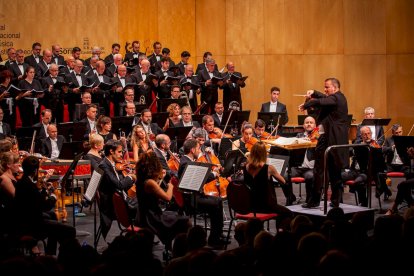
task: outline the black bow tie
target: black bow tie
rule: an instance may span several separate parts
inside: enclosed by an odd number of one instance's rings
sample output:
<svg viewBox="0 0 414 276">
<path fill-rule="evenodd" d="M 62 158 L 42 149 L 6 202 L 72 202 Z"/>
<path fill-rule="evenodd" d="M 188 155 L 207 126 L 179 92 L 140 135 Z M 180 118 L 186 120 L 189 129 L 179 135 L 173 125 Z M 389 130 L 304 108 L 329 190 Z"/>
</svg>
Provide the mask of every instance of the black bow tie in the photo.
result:
<svg viewBox="0 0 414 276">
<path fill-rule="evenodd" d="M 125 79 L 125 77 L 120 77 L 120 79 Z"/>
<path fill-rule="evenodd" d="M 53 79 L 57 79 L 57 77 L 50 77 Z"/>
<path fill-rule="evenodd" d="M 76 74 L 76 76 L 81 76 L 81 74 Z"/>
<path fill-rule="evenodd" d="M 19 67 L 20 65 L 23 66 L 23 63 L 18 63 Z"/>
<path fill-rule="evenodd" d="M 101 74 L 99 74 L 99 76 L 104 76 Z"/>
</svg>

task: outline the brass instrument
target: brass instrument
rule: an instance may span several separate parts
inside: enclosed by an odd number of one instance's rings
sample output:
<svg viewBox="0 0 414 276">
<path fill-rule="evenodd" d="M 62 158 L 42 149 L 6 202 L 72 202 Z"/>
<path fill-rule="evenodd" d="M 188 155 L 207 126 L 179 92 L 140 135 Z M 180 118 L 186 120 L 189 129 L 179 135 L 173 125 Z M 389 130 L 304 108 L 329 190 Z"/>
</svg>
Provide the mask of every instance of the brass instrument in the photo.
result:
<svg viewBox="0 0 414 276">
<path fill-rule="evenodd" d="M 143 95 L 141 95 L 139 99 L 139 104 L 144 105 L 146 104 L 145 96 Z"/>
<path fill-rule="evenodd" d="M 180 98 L 185 98 L 187 102 L 188 108 L 189 106 L 191 110 L 191 107 L 188 96 L 186 91 L 181 91 L 180 94 Z"/>
<path fill-rule="evenodd" d="M 236 101 L 231 101 L 229 104 L 228 110 L 229 108 L 229 110 L 240 111 L 240 103 Z"/>
</svg>

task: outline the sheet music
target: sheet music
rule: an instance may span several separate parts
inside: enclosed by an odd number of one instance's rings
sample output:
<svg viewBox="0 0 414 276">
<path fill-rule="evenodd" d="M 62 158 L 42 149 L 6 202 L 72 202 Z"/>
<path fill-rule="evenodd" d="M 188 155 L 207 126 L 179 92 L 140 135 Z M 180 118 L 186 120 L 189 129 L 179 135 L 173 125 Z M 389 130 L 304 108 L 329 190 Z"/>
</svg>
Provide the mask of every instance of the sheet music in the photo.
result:
<svg viewBox="0 0 414 276">
<path fill-rule="evenodd" d="M 89 201 L 93 201 L 95 195 L 99 185 L 102 175 L 102 174 L 95 170 L 94 171 L 90 180 L 86 191 L 84 195 L 84 198 Z"/>
<path fill-rule="evenodd" d="M 302 138 L 290 137 L 280 137 L 273 141 L 274 144 L 283 145 L 301 144 L 311 143 L 310 142 L 310 141 L 306 139 Z"/>
<path fill-rule="evenodd" d="M 187 165 L 186 169 L 181 179 L 181 181 L 179 185 L 179 188 L 185 189 L 193 191 L 200 191 L 201 186 L 203 183 L 205 177 L 209 169 L 209 167 L 202 166 L 196 165 L 189 165 L 191 164 Z"/>
<path fill-rule="evenodd" d="M 277 172 L 282 173 L 283 167 L 285 162 L 286 161 L 282 159 L 270 158 L 268 156 L 266 164 L 272 165 L 276 168 Z"/>
</svg>

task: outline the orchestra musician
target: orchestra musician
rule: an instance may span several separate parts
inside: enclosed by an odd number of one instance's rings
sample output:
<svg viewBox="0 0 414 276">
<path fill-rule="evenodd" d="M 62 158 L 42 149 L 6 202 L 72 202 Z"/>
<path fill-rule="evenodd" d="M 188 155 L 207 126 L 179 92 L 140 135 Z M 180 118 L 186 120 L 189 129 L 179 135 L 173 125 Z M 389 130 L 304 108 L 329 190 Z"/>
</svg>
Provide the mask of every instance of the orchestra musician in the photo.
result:
<svg viewBox="0 0 414 276">
<path fill-rule="evenodd" d="M 167 202 L 171 201 L 173 197 L 173 191 L 174 185 L 170 182 L 162 184 L 166 185 L 165 190 L 160 186 L 164 179 L 165 173 L 159 160 L 153 152 L 148 152 L 142 155 L 136 166 L 136 173 L 137 181 L 136 186 L 139 205 L 137 215 L 138 226 L 147 228 L 157 235 L 158 237 L 165 246 L 165 250 L 170 250 L 172 245 L 172 241 L 177 234 L 185 232 L 191 227 L 191 223 L 188 217 L 179 215 L 177 212 L 168 212 L 168 221 L 163 219 L 163 212 L 159 204 L 160 200 Z"/>
<path fill-rule="evenodd" d="M 97 132 L 99 135 L 103 137 L 105 143 L 111 139 L 116 140 L 117 140 L 117 138 L 115 134 L 111 132 L 112 126 L 112 121 L 110 117 L 102 115 L 102 116 L 99 117 L 96 124 Z"/>
<path fill-rule="evenodd" d="M 276 226 L 280 227 L 283 220 L 293 217 L 293 213 L 287 208 L 278 204 L 276 197 L 275 188 L 269 180 L 274 177 L 283 187 L 286 183 L 285 179 L 279 173 L 273 165 L 266 164 L 267 158 L 267 150 L 265 144 L 260 141 L 253 145 L 247 157 L 247 161 L 245 166 L 243 169 L 244 183 L 251 189 L 251 197 L 253 209 L 255 209 L 250 211 L 261 213 L 276 213 L 278 214 Z"/>
<path fill-rule="evenodd" d="M 305 180 L 306 199 L 305 202 L 307 203 L 310 201 L 313 187 L 314 187 L 314 176 L 313 172 L 315 161 L 315 148 L 307 148 L 303 157 L 303 160 L 301 165 L 297 167 L 291 167 L 291 177 L 303 177 Z M 305 138 L 311 140 L 311 141 L 316 140 L 314 137 L 317 130 L 316 127 L 316 122 L 314 118 L 308 115 L 304 120 L 303 126 L 304 132 L 297 134 L 297 138 Z M 291 199 L 291 203 L 297 199 L 294 195 Z M 290 187 L 292 184 L 290 181 L 289 183 Z M 291 194 L 293 195 L 293 190 Z"/>
<path fill-rule="evenodd" d="M 394 124 L 391 129 L 392 133 L 393 136 L 391 136 L 387 138 L 386 139 L 384 144 L 382 147 L 382 152 L 384 153 L 386 161 L 387 171 L 390 172 L 403 172 L 407 176 L 410 171 L 410 165 L 408 164 L 404 164 L 402 159 L 400 157 L 395 146 L 393 135 L 394 136 L 402 136 L 403 134 L 403 129 L 401 125 L 399 124 Z"/>
<path fill-rule="evenodd" d="M 171 103 L 167 108 L 167 113 L 168 111 L 169 115 L 163 128 L 164 132 L 165 131 L 169 128 L 173 127 L 177 127 L 180 123 L 181 119 L 181 109 L 178 103 Z"/>
<path fill-rule="evenodd" d="M 48 193 L 47 189 L 53 186 L 45 187 L 41 180 L 39 188 L 38 178 L 39 160 L 36 156 L 27 156 L 22 163 L 23 175 L 21 179 L 17 181 L 15 188 L 15 197 L 12 211 L 14 232 L 17 236 L 29 235 L 37 239 L 42 239 L 47 238 L 45 251 L 47 255 L 56 255 L 57 243 L 61 244 L 69 240 L 75 239 L 76 235 L 76 229 L 70 225 L 58 222 L 54 213 L 48 212 L 56 205 L 56 198 Z M 47 181 L 52 174 L 54 170 L 48 170 L 44 180 Z"/>
<path fill-rule="evenodd" d="M 236 140 L 232 143 L 232 150 L 240 150 L 244 153 L 251 150 L 252 146 L 259 141 L 258 139 L 253 137 L 253 127 L 250 123 L 246 122 L 245 121 L 242 125 L 241 129 L 242 137 Z"/>
<path fill-rule="evenodd" d="M 215 113 L 211 115 L 213 118 L 214 122 L 214 126 L 218 128 L 222 128 L 222 122 L 224 110 L 224 107 L 222 102 L 217 102 L 214 107 L 214 109 Z"/>
<path fill-rule="evenodd" d="M 377 141 L 378 144 L 382 146 L 384 143 L 384 139 L 385 139 L 383 127 L 381 126 L 369 125 L 371 126 L 367 126 L 371 129 L 372 136 L 371 138 L 376 141 Z M 375 117 L 375 109 L 371 107 L 366 107 L 364 110 L 364 119 L 374 119 Z M 357 127 L 357 131 L 355 143 L 359 145 L 362 141 L 361 131 L 360 131 L 362 126 L 360 123 Z"/>
<path fill-rule="evenodd" d="M 91 133 L 96 133 L 97 129 L 97 124 L 96 120 L 97 112 L 97 107 L 95 104 L 91 104 L 87 107 L 86 114 L 86 118 L 82 119 L 83 120 L 79 121 L 86 125 L 86 134 L 84 135 L 88 136 Z"/>
<path fill-rule="evenodd" d="M 154 139 L 156 135 L 164 133 L 164 131 L 159 127 L 157 123 L 153 123 L 152 120 L 152 114 L 150 110 L 148 109 L 144 109 L 141 113 L 141 119 L 140 123 L 144 128 L 150 137 L 154 136 Z"/>
<path fill-rule="evenodd" d="M 49 109 L 43 109 L 41 113 L 41 118 L 40 122 L 33 125 L 33 127 L 40 127 L 39 132 L 37 135 L 37 138 L 41 140 L 46 138 L 48 137 L 47 128 L 51 122 L 52 120 L 52 111 Z"/>
<path fill-rule="evenodd" d="M 170 92 L 171 97 L 169 98 L 174 99 L 180 99 L 180 92 L 181 92 L 180 90 L 180 86 L 178 85 L 171 85 L 171 94 Z"/>
<path fill-rule="evenodd" d="M 163 169 L 164 170 L 166 171 L 167 175 L 177 175 L 178 171 L 178 165 L 175 171 L 167 165 L 170 158 L 175 158 L 170 156 L 170 150 L 171 140 L 169 136 L 164 134 L 160 134 L 156 136 L 155 141 L 155 146 L 153 150 L 157 157 L 159 159 Z"/>
<path fill-rule="evenodd" d="M 132 149 L 133 155 L 133 159 L 136 163 L 139 159 L 139 155 L 143 153 L 148 151 L 152 149 L 149 139 L 149 134 L 148 136 L 144 128 L 141 124 L 138 124 L 134 126 L 132 131 L 130 144 Z"/>
<path fill-rule="evenodd" d="M 308 90 L 306 98 L 311 99 L 298 107 L 302 111 L 314 107 L 319 107 L 320 111 L 317 119 L 317 123 L 320 135 L 315 150 L 314 183 L 311 197 L 308 203 L 303 204 L 302 207 L 307 208 L 314 208 L 320 206 L 322 187 L 324 187 L 324 157 L 325 151 L 329 146 L 334 145 L 348 144 L 348 107 L 346 97 L 340 90 L 340 82 L 335 78 L 327 78 L 324 84 L 325 90 L 325 94 L 314 90 Z M 331 205 L 335 207 L 339 207 L 339 203 L 342 198 L 342 186 L 341 169 L 347 166 L 349 162 L 348 151 L 337 150 L 327 158 L 329 178 L 332 192 L 331 197 Z"/>
<path fill-rule="evenodd" d="M 272 134 L 265 131 L 266 125 L 266 123 L 261 119 L 257 119 L 254 125 L 254 128 L 253 137 L 258 139 L 261 140 L 266 140 L 271 139 L 276 137 L 269 136 Z"/>
<path fill-rule="evenodd" d="M 276 112 L 285 113 L 285 114 L 280 120 L 279 124 L 281 125 L 285 125 L 288 121 L 288 114 L 287 110 L 286 105 L 282 103 L 279 101 L 280 93 L 280 88 L 279 88 L 275 86 L 270 89 L 271 99 L 270 101 L 262 104 L 260 112 Z"/>
<path fill-rule="evenodd" d="M 222 249 L 226 242 L 226 238 L 222 237 L 223 227 L 223 205 L 221 197 L 207 195 L 199 193 L 192 194 L 190 195 L 196 197 L 195 201 L 197 204 L 197 211 L 205 212 L 209 215 L 211 228 L 210 234 L 208 240 L 208 244 L 213 247 Z M 180 159 L 180 165 L 178 173 L 178 178 L 180 178 L 184 172 L 186 167 L 189 162 L 193 162 L 197 160 L 201 152 L 200 149 L 200 144 L 197 140 L 193 139 L 189 139 L 184 142 L 183 148 L 184 150 L 184 155 Z M 207 182 L 215 180 L 218 175 L 217 172 L 212 172 L 208 175 Z M 184 195 L 186 198 L 189 205 L 195 208 L 194 203 L 194 198 L 189 198 L 191 196 L 185 193 Z"/>
<path fill-rule="evenodd" d="M 225 78 L 225 82 L 223 86 L 223 102 L 224 106 L 229 107 L 230 103 L 230 102 L 234 101 L 238 102 L 240 106 L 240 110 L 242 110 L 242 105 L 241 88 L 244 88 L 246 85 L 244 81 L 240 79 L 236 82 L 232 82 L 231 80 L 231 76 L 233 75 L 238 77 L 239 78 L 243 77 L 241 73 L 235 71 L 235 66 L 233 62 L 230 61 L 226 63 L 227 72 L 223 74 Z"/>
<path fill-rule="evenodd" d="M 41 141 L 41 155 L 52 159 L 58 159 L 64 142 L 66 142 L 66 140 L 64 136 L 60 135 L 58 135 L 58 131 L 56 125 L 54 124 L 49 124 L 47 128 L 47 131 L 48 137 L 42 140 Z"/>
<path fill-rule="evenodd" d="M 111 227 L 112 221 L 116 219 L 112 198 L 114 193 L 118 191 L 123 192 L 127 192 L 135 182 L 137 176 L 133 174 L 128 174 L 118 173 L 115 167 L 117 162 L 122 162 L 122 157 L 123 151 L 122 142 L 117 140 L 109 140 L 104 146 L 104 152 L 105 156 L 98 167 L 104 171 L 98 190 L 100 195 L 99 202 L 99 206 L 101 222 L 102 235 L 105 239 Z M 131 218 L 135 217 L 136 210 L 131 210 Z"/>
<path fill-rule="evenodd" d="M 195 121 L 192 120 L 192 116 L 191 109 L 189 106 L 183 106 L 181 109 L 181 117 L 178 127 L 184 127 L 191 126 L 195 128 L 199 128 L 200 126 L 199 122 Z"/>
<path fill-rule="evenodd" d="M 89 145 L 90 149 L 83 157 L 84 160 L 90 160 L 92 169 L 91 173 L 97 168 L 98 168 L 99 164 L 102 160 L 102 156 L 101 151 L 103 150 L 104 144 L 104 140 L 102 136 L 98 134 L 91 134 L 89 137 Z"/>
</svg>

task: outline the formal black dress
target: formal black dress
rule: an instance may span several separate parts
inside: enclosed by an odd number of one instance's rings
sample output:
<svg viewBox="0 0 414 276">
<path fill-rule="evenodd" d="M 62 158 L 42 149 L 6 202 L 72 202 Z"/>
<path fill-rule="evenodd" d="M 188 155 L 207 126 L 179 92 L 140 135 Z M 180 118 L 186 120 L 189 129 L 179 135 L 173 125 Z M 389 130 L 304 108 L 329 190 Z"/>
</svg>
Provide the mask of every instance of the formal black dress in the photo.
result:
<svg viewBox="0 0 414 276">
<path fill-rule="evenodd" d="M 15 98 L 10 95 L 9 97 L 5 98 L 4 98 L 0 101 L 0 105 L 3 110 L 4 114 L 3 121 L 4 122 L 8 123 L 10 125 L 11 131 L 14 135 L 15 131 L 16 125 L 16 102 Z M 6 91 L 8 87 L 3 87 L 5 86 L 0 85 L 0 95 Z"/>
<path fill-rule="evenodd" d="M 91 164 L 91 169 L 92 167 L 91 174 L 97 167 L 98 169 L 99 164 L 102 160 L 102 158 L 89 153 L 85 154 L 87 155 L 84 155 L 83 159 L 86 160 L 90 160 Z"/>
<path fill-rule="evenodd" d="M 40 117 L 40 102 L 38 98 L 29 97 L 25 97 L 17 101 L 17 106 L 18 106 L 23 127 L 29 127 L 36 123 Z M 34 89 L 38 91 L 42 90 L 42 86 L 38 80 L 34 79 L 31 84 L 25 80 L 21 80 L 18 85 L 18 88 L 25 92 Z"/>
</svg>

